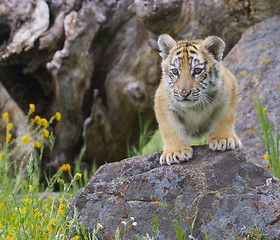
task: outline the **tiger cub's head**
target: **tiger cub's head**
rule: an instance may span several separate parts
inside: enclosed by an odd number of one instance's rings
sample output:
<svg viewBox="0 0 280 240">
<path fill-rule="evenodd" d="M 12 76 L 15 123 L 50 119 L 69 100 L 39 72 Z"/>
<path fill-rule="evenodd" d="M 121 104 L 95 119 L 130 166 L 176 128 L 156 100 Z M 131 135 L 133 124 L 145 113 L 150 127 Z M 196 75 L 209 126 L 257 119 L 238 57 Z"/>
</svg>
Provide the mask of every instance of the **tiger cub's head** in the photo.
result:
<svg viewBox="0 0 280 240">
<path fill-rule="evenodd" d="M 220 66 L 225 46 L 224 41 L 218 37 L 214 36 L 207 37 L 205 40 L 182 40 L 176 42 L 173 38 L 166 34 L 162 34 L 158 40 L 158 45 L 160 50 L 160 54 L 162 58 L 162 66 L 163 78 L 167 83 L 169 89 L 173 97 L 178 101 L 192 106 L 198 104 L 201 106 L 206 106 L 213 101 L 214 96 L 222 84 L 220 73 Z"/>
</svg>

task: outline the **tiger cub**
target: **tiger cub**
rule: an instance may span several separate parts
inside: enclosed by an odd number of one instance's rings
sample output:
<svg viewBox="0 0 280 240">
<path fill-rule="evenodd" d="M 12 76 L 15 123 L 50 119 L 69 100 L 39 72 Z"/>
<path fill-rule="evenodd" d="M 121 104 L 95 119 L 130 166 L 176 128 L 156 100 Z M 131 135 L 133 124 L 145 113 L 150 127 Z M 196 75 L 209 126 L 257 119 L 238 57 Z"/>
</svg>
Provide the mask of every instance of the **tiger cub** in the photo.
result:
<svg viewBox="0 0 280 240">
<path fill-rule="evenodd" d="M 171 164 L 189 160 L 192 156 L 193 152 L 192 148 L 188 145 L 189 138 L 195 138 L 203 136 L 209 132 L 208 141 L 210 149 L 222 151 L 241 147 L 241 143 L 234 130 L 234 125 L 237 101 L 237 85 L 235 77 L 222 65 L 222 58 L 225 47 L 224 41 L 218 37 L 214 36 L 207 37 L 205 40 L 186 40 L 176 41 L 167 34 L 162 34 L 158 40 L 158 44 L 162 61 L 162 80 L 156 92 L 155 97 L 154 109 L 163 141 L 164 145 L 164 151 L 160 158 L 160 164 Z"/>
</svg>

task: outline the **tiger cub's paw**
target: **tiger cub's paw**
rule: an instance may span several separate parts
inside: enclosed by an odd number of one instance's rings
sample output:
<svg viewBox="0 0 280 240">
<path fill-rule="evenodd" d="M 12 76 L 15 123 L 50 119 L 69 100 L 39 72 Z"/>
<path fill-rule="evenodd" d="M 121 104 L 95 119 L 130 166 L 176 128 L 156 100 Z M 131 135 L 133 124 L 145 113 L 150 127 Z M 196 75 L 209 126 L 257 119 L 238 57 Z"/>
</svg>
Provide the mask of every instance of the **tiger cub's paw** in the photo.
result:
<svg viewBox="0 0 280 240">
<path fill-rule="evenodd" d="M 224 136 L 215 137 L 211 137 L 211 135 L 210 135 L 208 140 L 209 144 L 209 148 L 213 150 L 221 151 L 230 150 L 237 148 L 241 148 L 242 146 L 241 142 L 237 136 L 236 135 L 236 134 L 231 135 L 233 136 L 229 136 L 223 137 Z"/>
<path fill-rule="evenodd" d="M 164 151 L 160 158 L 160 163 L 161 165 L 165 164 L 170 165 L 176 163 L 180 163 L 184 161 L 188 161 L 191 157 L 192 158 L 193 153 L 193 149 L 190 146 L 186 145 L 184 147 L 179 150 L 171 151 L 173 150 L 165 149 Z"/>
</svg>

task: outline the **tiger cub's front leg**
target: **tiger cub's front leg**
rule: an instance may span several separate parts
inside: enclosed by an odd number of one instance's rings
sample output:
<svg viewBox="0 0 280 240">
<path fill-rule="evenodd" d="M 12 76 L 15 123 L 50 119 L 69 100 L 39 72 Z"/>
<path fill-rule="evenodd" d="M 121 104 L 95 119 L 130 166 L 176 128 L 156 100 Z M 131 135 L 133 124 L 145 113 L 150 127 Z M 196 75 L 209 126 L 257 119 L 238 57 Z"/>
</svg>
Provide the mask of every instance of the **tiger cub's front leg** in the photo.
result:
<svg viewBox="0 0 280 240">
<path fill-rule="evenodd" d="M 227 150 L 231 150 L 237 148 L 241 148 L 242 146 L 241 142 L 237 136 L 234 129 L 235 109 L 235 104 L 236 100 L 234 97 L 234 99 L 228 107 L 227 106 L 228 111 L 221 115 L 217 125 L 210 133 L 208 138 L 209 148 L 213 150 L 223 151 Z"/>
<path fill-rule="evenodd" d="M 184 126 L 177 120 L 175 116 L 172 115 L 173 113 L 166 109 L 162 110 L 166 106 L 156 106 L 161 104 L 156 104 L 155 111 L 160 131 L 164 144 L 163 149 L 163 153 L 160 158 L 160 164 L 166 164 L 170 165 L 174 163 L 179 163 L 183 161 L 186 161 L 192 158 L 193 152 L 192 148 L 187 144 L 186 140 L 183 139 L 182 134 L 184 130 Z"/>
<path fill-rule="evenodd" d="M 166 142 L 171 141 L 173 142 L 173 145 L 171 145 L 167 143 L 164 146 L 164 151 L 160 158 L 160 164 L 166 164 L 170 165 L 174 163 L 180 163 L 180 162 L 189 160 L 192 157 L 193 151 L 191 147 L 183 142 L 178 141 L 178 142 L 174 142 L 178 139 L 174 138 L 175 141 L 174 141 L 168 138 Z"/>
<path fill-rule="evenodd" d="M 193 151 L 192 149 L 185 141 L 181 140 L 181 138 L 177 129 L 175 129 L 169 125 L 170 126 L 167 128 L 162 126 L 160 127 L 163 141 L 164 143 L 164 149 L 163 153 L 160 158 L 160 164 L 166 164 L 170 165 L 174 163 L 180 163 L 180 162 L 189 160 L 192 156 L 193 155 Z"/>
</svg>

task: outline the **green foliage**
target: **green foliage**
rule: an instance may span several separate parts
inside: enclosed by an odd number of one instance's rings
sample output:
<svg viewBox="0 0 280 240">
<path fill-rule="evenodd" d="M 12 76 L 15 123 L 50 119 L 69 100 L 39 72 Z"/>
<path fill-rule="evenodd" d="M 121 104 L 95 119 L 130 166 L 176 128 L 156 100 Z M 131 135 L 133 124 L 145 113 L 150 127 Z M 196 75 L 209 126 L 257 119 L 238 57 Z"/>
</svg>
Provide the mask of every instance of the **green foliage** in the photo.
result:
<svg viewBox="0 0 280 240">
<path fill-rule="evenodd" d="M 161 236 L 161 229 L 160 231 L 158 227 L 158 223 L 157 221 L 158 217 L 154 215 L 153 226 L 152 232 L 154 236 L 150 236 L 147 232 L 146 235 L 147 236 L 141 237 L 137 236 L 138 239 L 143 240 L 155 240 L 164 239 Z"/>
<path fill-rule="evenodd" d="M 4 113 L 3 118 L 7 122 L 6 131 L 6 140 L 0 146 L 0 208 L 1 212 L 0 219 L 0 239 L 18 240 L 19 239 L 65 239 L 74 229 L 76 230 L 77 221 L 69 220 L 67 216 L 69 204 L 73 195 L 88 179 L 87 173 L 82 178 L 82 174 L 78 172 L 72 175 L 70 164 L 65 164 L 52 176 L 47 176 L 47 174 L 41 172 L 41 165 L 44 148 L 44 143 L 49 143 L 51 152 L 54 145 L 54 139 L 53 134 L 49 132 L 48 128 L 55 120 L 59 121 L 61 117 L 60 113 L 56 113 L 49 121 L 38 116 L 31 118 L 32 113 L 35 111 L 35 107 L 32 103 L 30 109 L 27 119 L 25 132 L 17 137 L 12 136 L 13 124 L 9 122 L 9 113 Z M 47 185 L 46 187 L 40 183 L 40 177 L 45 174 Z M 55 184 L 59 184 L 61 191 L 58 193 L 52 193 Z M 75 240 L 80 238 L 76 235 Z M 77 160 L 76 165 L 80 165 Z M 75 166 L 76 171 L 79 166 Z M 28 131 L 29 135 L 25 135 Z"/>
<path fill-rule="evenodd" d="M 143 152 L 145 146 L 149 140 L 151 136 L 151 132 L 149 130 L 151 122 L 151 119 L 143 123 L 142 118 L 140 114 L 138 114 L 139 125 L 140 127 L 140 132 L 139 136 L 138 145 L 137 147 L 133 146 L 129 146 L 131 145 L 127 144 L 127 153 L 128 157 L 131 157 L 137 155 L 141 155 L 145 154 L 144 151 Z"/>
<path fill-rule="evenodd" d="M 269 161 L 271 168 L 272 173 L 278 178 L 280 179 L 280 175 L 279 154 L 279 135 L 277 126 L 275 123 L 274 130 L 272 127 L 266 112 L 266 108 L 263 108 L 263 107 L 259 98 L 258 96 L 255 100 L 256 105 L 259 117 L 259 123 L 261 128 L 261 132 L 259 132 L 256 128 L 255 130 L 266 148 L 268 155 L 263 157 L 267 157 Z"/>
<path fill-rule="evenodd" d="M 177 239 L 180 240 L 186 240 L 186 234 L 187 236 L 186 229 L 186 228 L 183 229 L 182 225 L 182 221 L 181 206 L 179 206 L 180 210 L 179 217 L 179 221 L 176 219 L 172 219 L 171 215 L 168 209 L 168 207 L 165 201 L 163 205 L 163 206 L 166 210 L 168 214 L 170 220 L 176 233 Z"/>
<path fill-rule="evenodd" d="M 131 157 L 137 155 L 141 155 L 148 154 L 161 151 L 163 150 L 163 142 L 158 128 L 155 132 L 149 131 L 151 122 L 151 120 L 147 121 L 144 124 L 143 122 L 140 115 L 139 116 L 140 135 L 139 138 L 138 145 L 137 147 L 133 146 L 127 146 L 128 151 L 128 157 Z M 193 145 L 202 145 L 207 144 L 207 136 L 205 136 L 200 139 L 194 139 L 188 144 Z"/>
</svg>

